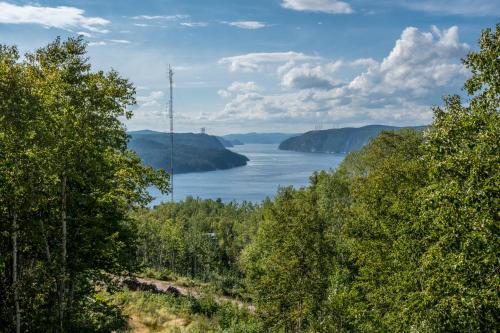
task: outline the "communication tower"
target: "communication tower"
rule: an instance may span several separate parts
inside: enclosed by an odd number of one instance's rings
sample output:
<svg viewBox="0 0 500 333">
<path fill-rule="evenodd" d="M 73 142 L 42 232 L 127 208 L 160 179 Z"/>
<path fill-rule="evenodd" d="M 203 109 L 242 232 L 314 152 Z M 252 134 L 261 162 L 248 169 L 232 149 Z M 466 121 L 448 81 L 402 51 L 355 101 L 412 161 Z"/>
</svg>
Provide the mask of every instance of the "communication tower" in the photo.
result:
<svg viewBox="0 0 500 333">
<path fill-rule="evenodd" d="M 171 202 L 174 203 L 174 134 L 173 101 L 173 77 L 174 73 L 172 69 L 169 64 L 168 74 L 169 80 L 169 87 L 170 95 L 168 108 L 168 112 L 170 123 L 170 142 L 171 146 L 170 155 L 170 175 L 171 175 L 170 179 L 171 189 L 170 187 L 171 193 Z"/>
</svg>

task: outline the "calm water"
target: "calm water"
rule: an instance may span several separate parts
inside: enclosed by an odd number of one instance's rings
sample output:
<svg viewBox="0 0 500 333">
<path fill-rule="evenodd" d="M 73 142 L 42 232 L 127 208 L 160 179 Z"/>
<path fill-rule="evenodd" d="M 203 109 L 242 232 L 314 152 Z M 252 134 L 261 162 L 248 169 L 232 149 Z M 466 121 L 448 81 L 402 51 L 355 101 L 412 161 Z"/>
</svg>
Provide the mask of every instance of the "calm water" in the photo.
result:
<svg viewBox="0 0 500 333">
<path fill-rule="evenodd" d="M 279 186 L 287 186 L 292 185 L 297 188 L 308 185 L 310 175 L 315 171 L 332 169 L 336 167 L 343 159 L 345 155 L 341 154 L 316 154 L 285 151 L 278 150 L 278 145 L 268 144 L 248 144 L 236 147 L 230 149 L 247 156 L 250 160 L 246 166 L 226 170 L 176 175 L 174 180 L 175 194 L 173 198 L 177 201 L 182 200 L 189 196 L 211 199 L 221 198 L 224 202 L 233 201 L 248 201 L 259 202 L 268 197 L 273 197 Z M 157 190 L 152 190 L 153 195 L 158 196 L 152 205 L 158 204 L 163 201 L 170 200 L 170 195 L 161 196 Z"/>
</svg>

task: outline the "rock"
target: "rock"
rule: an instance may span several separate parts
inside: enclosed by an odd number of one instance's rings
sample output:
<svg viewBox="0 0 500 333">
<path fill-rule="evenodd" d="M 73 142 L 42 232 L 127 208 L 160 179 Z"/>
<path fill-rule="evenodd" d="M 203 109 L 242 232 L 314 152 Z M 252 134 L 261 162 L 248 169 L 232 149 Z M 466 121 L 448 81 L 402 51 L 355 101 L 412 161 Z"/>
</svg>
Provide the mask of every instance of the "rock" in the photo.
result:
<svg viewBox="0 0 500 333">
<path fill-rule="evenodd" d="M 167 290 L 166 291 L 172 294 L 176 297 L 181 296 L 181 292 L 176 288 L 172 286 L 168 286 Z"/>
<path fill-rule="evenodd" d="M 145 281 L 141 281 L 135 278 L 124 278 L 122 281 L 123 285 L 127 286 L 130 290 L 135 291 L 139 290 L 144 291 L 155 293 L 160 293 L 164 294 L 168 293 L 173 295 L 173 296 L 177 297 L 182 295 L 178 289 L 174 287 L 169 285 L 166 289 L 158 286 L 156 284 Z"/>
</svg>

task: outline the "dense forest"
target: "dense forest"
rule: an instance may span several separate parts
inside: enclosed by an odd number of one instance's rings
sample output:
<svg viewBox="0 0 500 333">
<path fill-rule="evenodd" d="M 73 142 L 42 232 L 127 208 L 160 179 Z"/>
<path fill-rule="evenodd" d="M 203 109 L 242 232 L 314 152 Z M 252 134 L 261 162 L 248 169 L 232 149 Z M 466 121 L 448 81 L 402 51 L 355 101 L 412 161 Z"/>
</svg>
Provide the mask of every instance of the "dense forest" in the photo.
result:
<svg viewBox="0 0 500 333">
<path fill-rule="evenodd" d="M 245 156 L 231 151 L 225 148 L 224 144 L 217 137 L 204 134 L 182 133 L 174 133 L 173 137 L 174 143 L 174 150 L 173 154 L 174 162 L 174 169 L 175 173 L 183 173 L 208 171 L 228 169 L 246 165 L 248 158 Z M 143 164 L 157 169 L 161 169 L 171 172 L 170 168 L 171 152 L 171 139 L 168 133 L 157 132 L 148 130 L 142 131 L 128 132 L 130 139 L 127 148 L 133 151 L 140 157 Z"/>
<path fill-rule="evenodd" d="M 92 72 L 86 54 L 86 44 L 80 39 L 58 40 L 21 58 L 16 47 L 0 46 L 0 309 L 0 329 L 6 332 L 16 331 L 59 332 L 93 331 L 100 321 L 99 315 L 109 308 L 95 297 L 96 286 L 134 268 L 134 246 L 135 233 L 131 228 L 129 212 L 133 207 L 147 204 L 151 198 L 146 188 L 154 184 L 164 191 L 168 188 L 168 174 L 142 166 L 139 157 L 127 150 L 127 135 L 119 117 L 132 115 L 126 108 L 135 103 L 133 86 L 116 72 Z"/>
<path fill-rule="evenodd" d="M 392 131 L 404 129 L 405 128 L 383 125 L 370 125 L 362 127 L 354 128 L 349 127 L 334 129 L 309 131 L 301 135 L 289 138 L 279 144 L 279 150 L 286 150 L 315 153 L 348 153 L 355 150 L 358 150 L 368 143 L 372 139 L 379 135 L 382 131 Z M 421 130 L 426 127 L 411 127 L 416 130 Z"/>
<path fill-rule="evenodd" d="M 152 185 L 168 190 L 168 174 L 142 166 L 137 156 L 126 150 L 127 134 L 118 119 L 134 101 L 132 85 L 115 73 L 92 72 L 85 56 L 85 44 L 80 40 L 57 41 L 21 59 L 15 47 L 0 48 L 0 238 L 0 327 L 7 332 L 96 332 L 127 331 L 127 314 L 149 313 L 147 320 L 153 331 L 169 331 L 157 321 L 160 317 L 171 323 L 171 314 L 183 315 L 198 326 L 185 326 L 196 332 L 495 332 L 500 318 L 500 210 L 499 194 L 500 184 L 500 24 L 495 31 L 487 29 L 481 34 L 479 51 L 470 53 L 463 61 L 471 74 L 464 86 L 467 97 L 445 96 L 443 107 L 434 107 L 434 122 L 422 132 L 409 129 L 383 132 L 358 151 L 351 152 L 337 169 L 312 174 L 309 186 L 300 189 L 280 188 L 275 198 L 256 204 L 194 199 L 145 208 L 150 199 L 146 187 Z M 129 290 L 116 281 L 131 274 L 163 281 L 185 281 L 210 288 L 215 296 L 181 296 Z M 223 303 L 227 298 L 238 302 Z"/>
<path fill-rule="evenodd" d="M 220 136 L 217 137 L 217 138 L 221 143 L 224 147 L 229 148 L 233 147 L 237 145 L 242 145 L 245 144 L 237 139 L 229 140 L 224 138 Z"/>
</svg>

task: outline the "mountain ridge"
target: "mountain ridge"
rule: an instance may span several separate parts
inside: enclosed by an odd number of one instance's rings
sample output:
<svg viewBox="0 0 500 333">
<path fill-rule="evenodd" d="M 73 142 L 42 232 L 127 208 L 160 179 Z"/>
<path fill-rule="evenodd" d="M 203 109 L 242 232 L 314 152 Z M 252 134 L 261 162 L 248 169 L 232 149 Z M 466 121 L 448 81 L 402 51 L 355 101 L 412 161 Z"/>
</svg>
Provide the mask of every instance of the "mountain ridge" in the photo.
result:
<svg viewBox="0 0 500 333">
<path fill-rule="evenodd" d="M 223 135 L 221 137 L 226 140 L 234 143 L 238 141 L 243 144 L 278 144 L 285 140 L 289 138 L 301 134 L 299 133 L 284 133 L 276 132 L 266 133 L 251 132 L 247 133 L 238 133 Z"/>
<path fill-rule="evenodd" d="M 427 126 L 401 127 L 386 125 L 369 125 L 361 127 L 348 127 L 336 129 L 332 129 L 311 131 L 305 133 L 294 137 L 289 138 L 280 143 L 279 149 L 284 150 L 315 153 L 347 153 L 351 151 L 359 149 L 369 142 L 369 140 L 375 137 L 382 131 L 395 131 L 403 129 L 408 129 L 423 130 Z"/>
<path fill-rule="evenodd" d="M 206 171 L 223 170 L 246 165 L 248 159 L 246 156 L 227 150 L 217 137 L 204 134 L 184 133 L 174 133 L 174 172 L 178 173 L 201 172 Z M 128 144 L 128 148 L 136 152 L 144 164 L 156 168 L 161 168 L 171 173 L 170 163 L 171 151 L 170 134 L 148 130 L 136 131 L 128 132 L 130 139 Z"/>
</svg>

